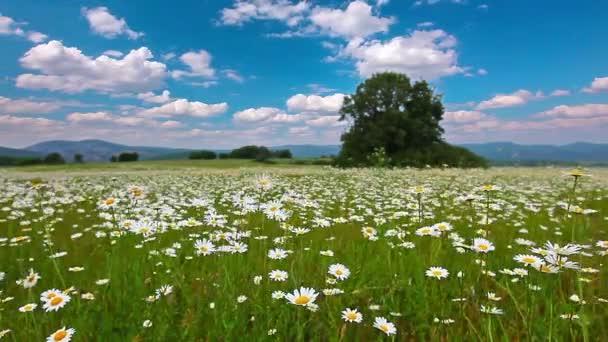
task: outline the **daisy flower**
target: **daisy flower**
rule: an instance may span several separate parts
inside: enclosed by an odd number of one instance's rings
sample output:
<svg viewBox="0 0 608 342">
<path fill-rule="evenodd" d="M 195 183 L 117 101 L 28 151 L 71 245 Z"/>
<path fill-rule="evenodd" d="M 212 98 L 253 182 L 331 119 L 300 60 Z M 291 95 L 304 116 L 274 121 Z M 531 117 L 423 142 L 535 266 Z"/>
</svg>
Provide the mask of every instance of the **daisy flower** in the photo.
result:
<svg viewBox="0 0 608 342">
<path fill-rule="evenodd" d="M 285 250 L 278 248 L 273 249 L 268 251 L 268 256 L 269 258 L 274 260 L 278 260 L 286 258 L 288 254 L 287 253 Z"/>
<path fill-rule="evenodd" d="M 288 278 L 288 274 L 286 271 L 278 270 L 274 270 L 269 273 L 269 278 L 274 281 L 286 281 Z"/>
<path fill-rule="evenodd" d="M 329 268 L 328 273 L 336 278 L 340 280 L 344 280 L 348 278 L 350 275 L 350 270 L 345 266 L 341 264 L 334 264 L 329 266 Z"/>
<path fill-rule="evenodd" d="M 297 289 L 292 292 L 294 293 L 289 293 L 284 296 L 291 304 L 306 306 L 314 302 L 319 294 L 312 288 L 308 288 L 302 287 L 299 290 Z"/>
<path fill-rule="evenodd" d="M 526 266 L 535 266 L 544 263 L 542 259 L 534 255 L 525 255 L 519 254 L 514 257 L 514 260 L 523 264 Z"/>
<path fill-rule="evenodd" d="M 472 249 L 477 252 L 482 253 L 487 253 L 491 251 L 495 250 L 493 243 L 488 240 L 481 238 L 475 238 L 473 242 Z"/>
<path fill-rule="evenodd" d="M 343 319 L 347 322 L 351 322 L 360 323 L 362 322 L 363 318 L 362 314 L 356 309 L 354 309 L 346 308 L 346 309 L 342 311 L 342 319 Z"/>
<path fill-rule="evenodd" d="M 483 305 L 481 305 L 480 310 L 483 313 L 498 315 L 502 315 L 504 313 L 503 310 L 496 307 L 487 307 Z"/>
<path fill-rule="evenodd" d="M 396 328 L 394 324 L 390 322 L 388 322 L 386 318 L 382 317 L 376 317 L 374 321 L 373 327 L 377 328 L 383 332 L 387 335 L 392 335 L 396 334 Z"/>
<path fill-rule="evenodd" d="M 449 274 L 448 270 L 444 268 L 440 267 L 430 267 L 425 273 L 427 277 L 435 278 L 438 279 L 447 278 Z"/>
<path fill-rule="evenodd" d="M 49 342 L 69 342 L 74 334 L 76 330 L 72 328 L 66 329 L 66 327 L 63 327 L 52 334 L 48 337 L 46 341 Z"/>
<path fill-rule="evenodd" d="M 48 300 L 44 302 L 43 308 L 44 308 L 46 312 L 55 311 L 57 311 L 65 306 L 71 300 L 70 296 L 60 291 L 59 292 L 55 292 L 53 296 Z"/>
<path fill-rule="evenodd" d="M 200 255 L 206 256 L 211 254 L 216 251 L 216 248 L 214 244 L 210 241 L 206 239 L 201 239 L 203 240 L 196 240 L 194 246 L 197 254 Z"/>
<path fill-rule="evenodd" d="M 30 312 L 34 310 L 37 306 L 37 304 L 33 303 L 29 303 L 19 308 L 19 311 L 22 312 Z"/>
</svg>

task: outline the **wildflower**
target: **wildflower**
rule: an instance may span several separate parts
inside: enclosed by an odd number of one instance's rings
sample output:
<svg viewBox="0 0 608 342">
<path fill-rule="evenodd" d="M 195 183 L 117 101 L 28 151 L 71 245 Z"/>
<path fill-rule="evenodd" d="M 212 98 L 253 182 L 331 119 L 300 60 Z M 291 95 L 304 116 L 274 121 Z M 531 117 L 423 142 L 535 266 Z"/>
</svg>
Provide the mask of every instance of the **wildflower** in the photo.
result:
<svg viewBox="0 0 608 342">
<path fill-rule="evenodd" d="M 293 293 L 289 293 L 285 295 L 285 298 L 292 304 L 304 306 L 314 302 L 319 294 L 313 290 L 315 289 L 302 287 L 298 290 L 297 288 Z"/>
<path fill-rule="evenodd" d="M 374 321 L 374 322 L 373 326 L 378 329 L 385 333 L 387 335 L 392 335 L 396 334 L 396 328 L 394 324 L 390 322 L 387 321 L 386 318 L 382 317 L 376 317 Z"/>
<path fill-rule="evenodd" d="M 286 271 L 278 270 L 274 270 L 269 273 L 269 278 L 274 281 L 280 281 L 278 282 L 286 281 L 288 278 L 288 274 Z"/>
<path fill-rule="evenodd" d="M 477 252 L 482 253 L 487 253 L 491 251 L 494 251 L 495 249 L 494 245 L 489 241 L 485 239 L 481 238 L 475 238 L 473 242 L 472 249 Z"/>
<path fill-rule="evenodd" d="M 533 255 L 523 255 L 519 254 L 521 255 L 515 255 L 514 260 L 523 264 L 526 266 L 531 266 L 536 267 L 536 266 L 544 263 L 541 258 L 538 257 Z"/>
<path fill-rule="evenodd" d="M 277 248 L 273 249 L 268 251 L 268 256 L 270 259 L 277 260 L 283 259 L 287 257 L 287 253 L 285 250 Z"/>
<path fill-rule="evenodd" d="M 70 296 L 60 291 L 56 292 L 53 292 L 54 294 L 51 298 L 45 301 L 43 307 L 44 308 L 46 312 L 53 311 L 57 311 L 65 306 L 71 300 Z"/>
<path fill-rule="evenodd" d="M 496 296 L 496 294 L 492 292 L 488 292 L 487 295 L 488 299 L 494 301 L 499 301 L 503 298 L 501 297 Z"/>
<path fill-rule="evenodd" d="M 578 320 L 580 318 L 577 314 L 571 313 L 573 314 L 564 314 L 560 315 L 560 319 L 561 318 L 565 320 Z"/>
<path fill-rule="evenodd" d="M 444 268 L 440 267 L 430 267 L 425 273 L 427 277 L 435 278 L 438 279 L 447 278 L 449 274 L 448 270 Z"/>
<path fill-rule="evenodd" d="M 200 255 L 206 256 L 211 254 L 216 251 L 216 248 L 214 244 L 210 241 L 206 239 L 202 239 L 204 240 L 196 240 L 194 246 L 197 254 Z"/>
<path fill-rule="evenodd" d="M 162 296 L 166 296 L 170 295 L 173 291 L 173 286 L 169 285 L 163 285 L 158 289 L 156 291 L 156 297 L 159 298 Z"/>
<path fill-rule="evenodd" d="M 346 309 L 342 311 L 342 320 L 343 318 L 346 322 L 350 322 L 361 323 L 363 319 L 363 318 L 362 314 L 356 309 L 354 309 L 346 308 Z"/>
<path fill-rule="evenodd" d="M 119 201 L 118 199 L 113 197 L 110 197 L 103 200 L 99 203 L 99 208 L 103 210 L 107 210 L 108 209 L 113 208 L 117 205 Z"/>
<path fill-rule="evenodd" d="M 106 279 L 108 278 L 104 279 L 100 279 L 95 281 L 95 284 L 101 286 L 101 285 L 105 285 L 109 283 L 110 279 Z"/>
<path fill-rule="evenodd" d="M 40 278 L 41 280 L 41 276 L 32 269 L 30 269 L 28 274 L 25 279 L 24 279 L 17 281 L 17 283 L 25 288 L 30 288 L 34 287 L 37 283 Z"/>
<path fill-rule="evenodd" d="M 152 327 L 153 324 L 151 320 L 145 320 L 142 324 L 143 327 L 146 328 Z"/>
<path fill-rule="evenodd" d="M 237 301 L 238 303 L 242 303 L 246 301 L 248 298 L 248 297 L 244 295 L 241 295 L 237 297 Z"/>
<path fill-rule="evenodd" d="M 30 303 L 20 307 L 19 310 L 21 312 L 29 312 L 34 311 L 37 306 L 38 305 L 34 303 Z"/>
<path fill-rule="evenodd" d="M 503 310 L 496 307 L 487 307 L 483 305 L 481 305 L 480 311 L 483 313 L 491 314 L 496 315 L 501 315 L 504 313 Z"/>
<path fill-rule="evenodd" d="M 66 327 L 63 327 L 52 334 L 48 337 L 46 341 L 49 342 L 69 342 L 76 330 L 72 328 L 66 329 Z"/>
<path fill-rule="evenodd" d="M 345 266 L 341 264 L 334 264 L 329 266 L 329 268 L 328 273 L 333 276 L 340 280 L 344 280 L 348 278 L 350 275 L 350 270 Z"/>
<path fill-rule="evenodd" d="M 272 293 L 272 298 L 275 299 L 280 299 L 284 298 L 286 294 L 282 291 L 277 290 Z"/>
</svg>

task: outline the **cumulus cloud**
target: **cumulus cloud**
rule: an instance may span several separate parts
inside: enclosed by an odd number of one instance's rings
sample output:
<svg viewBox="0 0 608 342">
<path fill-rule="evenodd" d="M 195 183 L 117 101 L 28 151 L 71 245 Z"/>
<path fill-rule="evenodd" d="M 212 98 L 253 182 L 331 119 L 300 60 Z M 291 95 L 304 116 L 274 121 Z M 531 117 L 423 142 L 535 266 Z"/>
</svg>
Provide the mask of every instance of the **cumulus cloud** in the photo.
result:
<svg viewBox="0 0 608 342">
<path fill-rule="evenodd" d="M 312 95 L 307 96 L 303 94 L 297 94 L 291 97 L 287 101 L 287 106 L 290 111 L 314 112 L 333 113 L 337 113 L 342 106 L 345 95 L 340 93 L 326 96 Z"/>
<path fill-rule="evenodd" d="M 225 113 L 228 109 L 228 104 L 224 102 L 215 104 L 209 104 L 197 101 L 189 101 L 186 99 L 177 99 L 177 100 L 167 103 L 161 106 L 146 109 L 137 114 L 143 117 L 163 117 L 184 116 L 188 116 L 200 118 L 205 118 L 214 116 Z"/>
<path fill-rule="evenodd" d="M 484 113 L 479 111 L 474 111 L 461 110 L 457 111 L 448 111 L 444 113 L 443 118 L 443 122 L 450 124 L 460 124 L 474 122 L 484 119 L 488 118 L 488 115 Z"/>
<path fill-rule="evenodd" d="M 590 86 L 588 87 L 583 88 L 582 91 L 586 93 L 591 93 L 608 92 L 608 77 L 596 77 L 592 82 Z"/>
<path fill-rule="evenodd" d="M 94 59 L 83 54 L 78 48 L 65 46 L 59 41 L 54 40 L 47 43 L 38 45 L 30 49 L 19 61 L 24 68 L 40 71 L 40 75 L 28 73 L 17 76 L 16 87 L 32 89 L 45 89 L 70 93 L 77 93 L 89 90 L 94 90 L 106 93 L 135 92 L 144 92 L 159 88 L 163 83 L 166 73 L 166 64 L 150 60 L 153 56 L 150 50 L 144 47 L 131 51 L 121 59 L 115 59 L 105 55 L 100 56 Z"/>
<path fill-rule="evenodd" d="M 221 10 L 221 17 L 220 22 L 225 25 L 240 25 L 253 19 L 264 20 L 275 20 L 282 21 L 291 26 L 297 25 L 303 18 L 303 14 L 310 9 L 307 1 L 292 2 L 288 0 L 236 0 L 231 8 L 225 8 Z"/>
<path fill-rule="evenodd" d="M 358 0 L 349 3 L 345 10 L 322 7 L 315 7 L 310 16 L 310 21 L 322 31 L 332 36 L 351 38 L 356 37 L 365 37 L 380 32 L 387 32 L 390 25 L 394 23 L 395 19 L 391 17 L 384 18 L 375 16 L 372 12 L 372 7 L 364 1 Z"/>
<path fill-rule="evenodd" d="M 13 35 L 17 36 L 24 37 L 30 41 L 36 43 L 40 43 L 46 40 L 49 37 L 45 34 L 37 31 L 26 31 L 21 27 L 26 26 L 26 23 L 20 23 L 16 21 L 10 17 L 0 14 L 0 35 Z"/>
<path fill-rule="evenodd" d="M 44 114 L 49 113 L 61 108 L 62 106 L 59 102 L 40 102 L 24 99 L 13 99 L 1 96 L 0 97 L 0 113 L 21 114 Z"/>
<path fill-rule="evenodd" d="M 509 94 L 499 94 L 487 100 L 480 102 L 475 108 L 479 110 L 520 106 L 525 104 L 531 101 L 544 99 L 548 97 L 543 92 L 539 91 L 533 93 L 529 90 L 521 89 Z M 556 89 L 548 95 L 554 97 L 566 96 L 570 94 L 568 90 Z"/>
<path fill-rule="evenodd" d="M 345 126 L 347 123 L 344 121 L 339 121 L 340 117 L 339 115 L 336 115 L 332 116 L 324 116 L 309 120 L 306 121 L 307 124 L 311 126 L 320 127 L 332 127 Z"/>
<path fill-rule="evenodd" d="M 495 96 L 490 99 L 483 101 L 476 106 L 476 109 L 481 110 L 496 108 L 503 108 L 517 106 L 522 105 L 532 100 L 544 98 L 544 95 L 540 92 L 533 93 L 527 90 L 521 89 L 509 94 L 499 94 Z"/>
<path fill-rule="evenodd" d="M 580 105 L 560 105 L 546 111 L 544 111 L 535 115 L 537 117 L 553 117 L 576 118 L 608 117 L 608 104 L 584 104 Z"/>
<path fill-rule="evenodd" d="M 114 38 L 120 35 L 125 35 L 130 39 L 136 39 L 144 35 L 144 33 L 134 31 L 129 28 L 125 19 L 116 17 L 110 13 L 108 7 L 98 7 L 89 9 L 85 7 L 82 9 L 82 13 L 86 18 L 92 31 L 97 34 L 107 38 Z"/>
<path fill-rule="evenodd" d="M 180 70 L 176 70 L 172 72 L 172 76 L 177 79 L 178 79 L 184 76 L 193 77 L 202 77 L 211 78 L 215 76 L 215 70 L 211 66 L 212 56 L 205 50 L 200 50 L 198 51 L 192 51 L 185 53 L 180 56 L 180 60 L 187 66 L 189 67 L 189 71 Z"/>
<path fill-rule="evenodd" d="M 435 30 L 425 31 L 417 30 L 406 36 L 399 36 L 386 41 L 374 40 L 368 41 L 359 38 L 351 40 L 340 52 L 339 57 L 345 57 L 355 60 L 358 73 L 363 77 L 368 77 L 375 73 L 387 71 L 391 71 L 404 73 L 414 78 L 420 78 L 431 80 L 444 76 L 456 74 L 464 72 L 465 68 L 458 65 L 458 55 L 455 49 L 456 41 L 455 37 L 442 30 Z"/>
<path fill-rule="evenodd" d="M 250 108 L 234 113 L 233 117 L 236 122 L 245 123 L 249 123 L 265 121 L 277 116 L 278 115 L 286 115 L 283 111 L 277 108 L 269 107 L 262 107 L 258 108 Z"/>
<path fill-rule="evenodd" d="M 164 90 L 161 94 L 157 95 L 152 92 L 149 92 L 141 93 L 136 96 L 137 98 L 146 102 L 157 103 L 165 103 L 170 101 L 171 99 L 170 95 L 170 91 L 166 90 Z"/>
<path fill-rule="evenodd" d="M 75 112 L 69 114 L 66 118 L 67 121 L 74 122 L 95 122 L 112 121 L 114 118 L 110 113 L 101 111 L 99 112 L 91 112 L 87 113 Z"/>
</svg>

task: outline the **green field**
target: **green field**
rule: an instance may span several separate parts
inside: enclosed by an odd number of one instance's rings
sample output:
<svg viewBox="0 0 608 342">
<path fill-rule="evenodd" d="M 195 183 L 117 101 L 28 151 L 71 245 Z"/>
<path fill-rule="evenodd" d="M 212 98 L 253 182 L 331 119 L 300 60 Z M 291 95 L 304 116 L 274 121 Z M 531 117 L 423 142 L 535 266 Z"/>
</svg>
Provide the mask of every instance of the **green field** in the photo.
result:
<svg viewBox="0 0 608 342">
<path fill-rule="evenodd" d="M 425 170 L 339 170 L 321 166 L 270 165 L 238 160 L 212 161 L 156 161 L 11 168 L 0 169 L 0 336 L 9 341 L 42 341 L 62 327 L 75 329 L 72 341 L 373 341 L 377 340 L 424 341 L 605 340 L 608 335 L 608 287 L 606 263 L 608 248 L 608 169 L 585 170 L 583 177 L 558 168 L 493 168 L 486 170 L 433 169 Z M 361 314 L 344 315 L 346 309 L 355 309 Z"/>
</svg>

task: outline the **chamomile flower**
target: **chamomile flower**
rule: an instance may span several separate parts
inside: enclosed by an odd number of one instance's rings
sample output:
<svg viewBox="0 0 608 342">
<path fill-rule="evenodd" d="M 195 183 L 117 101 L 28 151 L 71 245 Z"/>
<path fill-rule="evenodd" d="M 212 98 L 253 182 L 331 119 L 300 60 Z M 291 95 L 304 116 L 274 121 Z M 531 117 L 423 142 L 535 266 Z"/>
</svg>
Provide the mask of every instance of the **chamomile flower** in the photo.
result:
<svg viewBox="0 0 608 342">
<path fill-rule="evenodd" d="M 29 304 L 24 305 L 19 308 L 19 311 L 22 312 L 30 312 L 36 309 L 37 305 L 38 304 L 33 303 L 29 303 Z"/>
<path fill-rule="evenodd" d="M 344 280 L 348 278 L 350 275 L 350 270 L 345 266 L 341 264 L 334 264 L 329 266 L 328 274 L 329 274 L 340 280 Z"/>
<path fill-rule="evenodd" d="M 356 309 L 354 309 L 346 308 L 346 309 L 342 311 L 342 319 L 347 322 L 361 323 L 363 319 L 363 315 Z"/>
<path fill-rule="evenodd" d="M 376 317 L 374 321 L 373 327 L 377 328 L 383 332 L 387 335 L 392 335 L 396 334 L 397 330 L 394 324 L 388 321 L 387 320 L 386 318 L 382 317 Z"/>
<path fill-rule="evenodd" d="M 216 246 L 210 241 L 206 239 L 201 239 L 203 240 L 196 240 L 194 246 L 197 254 L 200 255 L 206 256 L 211 254 L 215 252 L 216 250 Z"/>
<path fill-rule="evenodd" d="M 43 308 L 47 312 L 53 311 L 57 311 L 65 306 L 71 299 L 71 297 L 63 292 L 59 291 L 60 292 L 54 292 L 54 294 L 51 298 L 44 302 Z"/>
<path fill-rule="evenodd" d="M 64 327 L 56 331 L 48 337 L 46 341 L 49 342 L 69 342 L 72 338 L 72 337 L 75 333 L 75 329 L 71 328 L 67 329 Z"/>
<path fill-rule="evenodd" d="M 288 274 L 286 271 L 278 270 L 274 270 L 269 273 L 269 279 L 279 282 L 286 281 L 288 278 Z"/>
<path fill-rule="evenodd" d="M 481 305 L 480 310 L 483 313 L 491 314 L 496 315 L 500 315 L 504 314 L 503 310 L 496 307 L 487 307 L 483 305 Z"/>
<path fill-rule="evenodd" d="M 445 268 L 439 267 L 431 267 L 424 273 L 427 277 L 439 279 L 446 278 L 448 277 L 449 273 Z"/>
<path fill-rule="evenodd" d="M 24 288 L 31 288 L 35 286 L 41 277 L 41 276 L 32 269 L 30 269 L 28 275 L 23 279 L 16 282 Z"/>
<path fill-rule="evenodd" d="M 303 306 L 307 306 L 315 301 L 318 295 L 318 293 L 312 288 L 299 287 L 301 288 L 294 290 L 293 293 L 289 293 L 285 295 L 285 299 L 292 304 Z"/>
<path fill-rule="evenodd" d="M 474 251 L 481 253 L 487 253 L 495 250 L 495 248 L 492 242 L 483 238 L 475 238 L 471 247 Z"/>
</svg>

